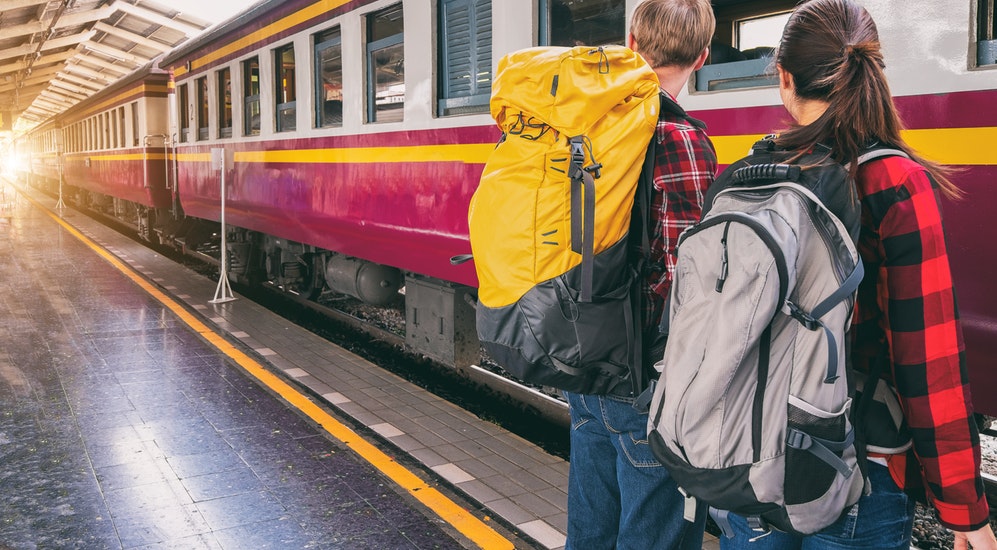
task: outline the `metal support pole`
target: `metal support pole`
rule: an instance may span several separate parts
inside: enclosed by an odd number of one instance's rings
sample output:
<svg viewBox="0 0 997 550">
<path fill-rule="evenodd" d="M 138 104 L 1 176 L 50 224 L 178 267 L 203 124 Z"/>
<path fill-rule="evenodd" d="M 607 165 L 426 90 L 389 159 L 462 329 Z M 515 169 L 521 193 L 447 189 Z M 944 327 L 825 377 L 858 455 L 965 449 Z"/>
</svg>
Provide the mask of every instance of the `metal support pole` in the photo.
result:
<svg viewBox="0 0 997 550">
<path fill-rule="evenodd" d="M 220 276 L 213 299 L 208 303 L 222 303 L 235 300 L 227 275 L 228 268 L 227 249 L 227 234 L 225 216 L 226 207 L 225 203 L 226 191 L 226 173 L 231 164 L 229 153 L 223 148 L 213 148 L 212 153 L 212 161 L 221 170 L 221 191 L 220 195 L 221 203 L 221 212 L 220 216 L 221 236 Z"/>
<path fill-rule="evenodd" d="M 60 154 L 58 159 L 59 181 L 59 193 L 58 200 L 55 206 L 58 209 L 65 209 L 65 204 L 63 200 L 63 183 L 64 165 L 62 155 Z"/>
</svg>

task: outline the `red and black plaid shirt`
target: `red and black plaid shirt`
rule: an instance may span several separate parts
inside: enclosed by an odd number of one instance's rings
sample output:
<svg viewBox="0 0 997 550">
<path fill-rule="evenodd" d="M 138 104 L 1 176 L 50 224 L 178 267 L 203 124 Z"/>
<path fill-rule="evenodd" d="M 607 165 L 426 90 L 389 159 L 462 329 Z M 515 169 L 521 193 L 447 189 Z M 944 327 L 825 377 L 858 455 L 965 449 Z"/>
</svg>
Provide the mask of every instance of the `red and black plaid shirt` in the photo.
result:
<svg viewBox="0 0 997 550">
<path fill-rule="evenodd" d="M 891 157 L 865 164 L 858 173 L 859 189 L 863 207 L 859 250 L 867 272 L 859 291 L 854 322 L 856 368 L 868 368 L 868 362 L 887 355 L 892 358 L 893 377 L 915 444 L 907 454 L 891 456 L 887 459 L 898 483 L 916 494 L 923 490 L 935 506 L 942 524 L 963 532 L 984 526 L 989 518 L 980 472 L 981 456 L 979 437 L 973 416 L 961 330 L 948 259 L 937 192 L 928 173 L 919 164 L 901 157 Z"/>
<path fill-rule="evenodd" d="M 691 124 L 688 119 L 666 109 L 662 109 L 654 136 L 656 142 L 653 178 L 654 190 L 652 194 L 649 236 L 651 248 L 645 288 L 645 327 L 656 328 L 660 322 L 665 299 L 669 292 L 676 260 L 676 249 L 680 232 L 700 220 L 706 188 L 714 181 L 717 170 L 717 156 L 712 143 L 703 129 Z M 676 101 L 663 91 L 663 101 Z"/>
</svg>

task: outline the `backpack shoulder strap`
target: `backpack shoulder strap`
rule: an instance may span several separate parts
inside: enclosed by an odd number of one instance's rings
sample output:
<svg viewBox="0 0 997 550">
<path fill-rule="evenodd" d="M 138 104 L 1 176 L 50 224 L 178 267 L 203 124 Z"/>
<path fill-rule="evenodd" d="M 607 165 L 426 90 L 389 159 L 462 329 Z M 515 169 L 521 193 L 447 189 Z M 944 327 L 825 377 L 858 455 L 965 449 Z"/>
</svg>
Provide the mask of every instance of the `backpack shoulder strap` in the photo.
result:
<svg viewBox="0 0 997 550">
<path fill-rule="evenodd" d="M 887 147 L 878 148 L 874 147 L 869 149 L 858 157 L 857 164 L 861 165 L 873 160 L 891 156 L 900 156 L 904 158 L 910 158 L 908 154 L 899 149 Z"/>
</svg>

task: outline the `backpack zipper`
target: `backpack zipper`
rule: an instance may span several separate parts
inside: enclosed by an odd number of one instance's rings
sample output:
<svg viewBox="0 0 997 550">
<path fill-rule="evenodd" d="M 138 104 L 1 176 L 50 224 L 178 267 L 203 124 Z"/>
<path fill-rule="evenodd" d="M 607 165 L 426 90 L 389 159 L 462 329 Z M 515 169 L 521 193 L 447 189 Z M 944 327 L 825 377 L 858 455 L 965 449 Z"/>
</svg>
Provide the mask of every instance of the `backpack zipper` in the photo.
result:
<svg viewBox="0 0 997 550">
<path fill-rule="evenodd" d="M 691 236 L 701 231 L 722 223 L 728 224 L 735 222 L 749 227 L 767 247 L 775 259 L 779 278 L 780 305 L 788 298 L 788 269 L 785 256 L 774 239 L 762 225 L 749 215 L 738 212 L 726 212 L 705 218 L 697 224 L 686 229 L 681 235 L 677 247 L 678 248 Z"/>
<path fill-rule="evenodd" d="M 722 251 L 720 274 L 717 280 L 715 288 L 716 292 L 721 293 L 728 274 L 728 251 L 727 242 L 728 234 L 731 222 L 729 220 L 725 225 L 723 234 L 721 239 Z"/>
</svg>

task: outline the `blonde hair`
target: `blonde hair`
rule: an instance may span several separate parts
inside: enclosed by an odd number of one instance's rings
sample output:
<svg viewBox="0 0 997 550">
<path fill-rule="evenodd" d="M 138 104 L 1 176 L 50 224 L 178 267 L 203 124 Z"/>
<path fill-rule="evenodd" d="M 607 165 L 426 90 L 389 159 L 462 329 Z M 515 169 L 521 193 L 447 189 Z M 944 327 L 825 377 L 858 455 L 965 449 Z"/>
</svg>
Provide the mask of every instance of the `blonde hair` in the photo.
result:
<svg viewBox="0 0 997 550">
<path fill-rule="evenodd" d="M 635 8 L 632 18 L 630 32 L 648 64 L 655 68 L 665 66 L 673 66 L 686 67 L 694 64 L 709 44 L 715 31 L 715 18 L 710 0 L 646 0 Z"/>
</svg>

